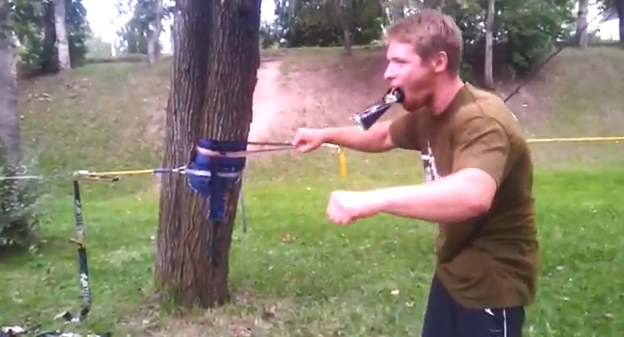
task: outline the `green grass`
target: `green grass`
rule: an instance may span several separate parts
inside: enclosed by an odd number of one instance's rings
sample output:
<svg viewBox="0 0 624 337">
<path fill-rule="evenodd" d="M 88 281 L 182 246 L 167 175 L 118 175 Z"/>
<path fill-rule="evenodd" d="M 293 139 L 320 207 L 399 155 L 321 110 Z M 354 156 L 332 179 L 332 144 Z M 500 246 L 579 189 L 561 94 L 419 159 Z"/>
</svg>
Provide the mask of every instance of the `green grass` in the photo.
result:
<svg viewBox="0 0 624 337">
<path fill-rule="evenodd" d="M 509 101 L 527 126 L 528 131 L 535 133 L 537 137 L 571 137 L 601 135 L 606 136 L 623 136 L 624 122 L 621 117 L 624 98 L 621 94 L 624 90 L 624 82 L 621 75 L 624 70 L 622 62 L 624 55 L 624 49 L 618 46 L 599 46 L 583 50 L 569 47 L 553 58 L 527 87 L 527 91 L 535 95 L 525 106 L 519 105 L 524 102 L 519 98 L 514 98 Z"/>
<path fill-rule="evenodd" d="M 230 265 L 230 286 L 235 297 L 232 304 L 180 318 L 158 307 L 151 297 L 155 256 L 155 239 L 158 222 L 158 195 L 153 176 L 127 177 L 114 184 L 90 181 L 81 184 L 92 290 L 94 302 L 88 320 L 72 330 L 114 331 L 114 335 L 203 336 L 250 336 L 243 331 L 249 328 L 253 336 L 419 336 L 434 261 L 433 241 L 437 228 L 431 224 L 388 216 L 367 219 L 350 226 L 335 226 L 326 219 L 325 208 L 332 189 L 359 189 L 421 182 L 422 169 L 418 154 L 402 151 L 378 155 L 347 152 L 349 173 L 347 179 L 340 178 L 338 157 L 325 148 L 306 156 L 287 154 L 251 161 L 246 174 L 245 199 L 249 231 L 243 234 L 240 215 L 235 226 Z M 624 209 L 619 201 L 624 178 L 621 144 L 534 144 L 537 161 L 535 188 L 543 263 L 537 302 L 527 310 L 526 336 L 621 336 L 624 326 L 624 250 Z M 166 94 L 166 67 L 148 70 L 139 64 L 93 64 L 77 70 L 71 87 L 59 87 L 60 79 L 47 78 L 25 86 L 22 102 L 25 138 L 33 152 L 38 154 L 38 171 L 44 173 L 64 172 L 79 169 L 109 169 L 153 167 L 161 160 L 158 146 L 148 135 L 150 110 L 164 107 L 163 101 L 155 105 L 153 96 Z M 30 320 L 51 328 L 62 326 L 51 318 L 67 309 L 76 312 L 81 306 L 75 245 L 67 241 L 74 236 L 71 184 L 68 179 L 46 180 L 45 198 L 41 208 L 41 236 L 45 241 L 37 248 L 25 253 L 3 256 L 0 263 L 0 325 L 21 324 Z M 583 131 L 588 134 L 605 131 L 593 124 Z M 567 130 L 562 126 L 553 129 L 553 137 Z M 557 125 L 557 114 L 548 122 Z M 558 104 L 563 112 L 572 107 Z"/>
<path fill-rule="evenodd" d="M 132 63 L 113 63 L 109 64 L 95 64 L 76 69 L 66 82 L 58 77 L 48 77 L 25 83 L 20 101 L 23 118 L 23 139 L 29 156 L 35 156 L 37 160 L 36 173 L 47 174 L 59 174 L 76 170 L 115 170 L 158 165 L 161 155 L 156 150 L 161 146 L 161 139 L 156 140 L 150 133 L 150 122 L 153 115 L 163 113 L 166 101 L 161 98 L 167 91 L 169 69 L 165 66 L 147 71 L 147 65 Z M 62 179 L 46 183 L 46 192 L 72 191 L 62 185 Z M 122 191 L 129 191 L 148 186 L 148 180 L 132 182 L 122 187 Z M 102 197 L 118 195 L 120 191 L 114 187 L 99 190 Z"/>
<path fill-rule="evenodd" d="M 417 335 L 421 324 L 433 262 L 434 225 L 380 215 L 348 227 L 332 225 L 324 218 L 327 197 L 331 190 L 339 188 L 363 188 L 390 184 L 419 176 L 418 168 L 411 170 L 404 154 L 371 156 L 368 163 L 354 155 L 350 155 L 352 172 L 346 180 L 342 180 L 326 155 L 319 153 L 304 159 L 284 160 L 281 168 L 289 171 L 287 177 L 277 171 L 278 165 L 252 164 L 246 186 L 245 199 L 250 230 L 244 235 L 238 220 L 231 255 L 231 288 L 243 298 L 212 313 L 201 313 L 184 323 L 153 310 L 146 316 L 152 329 L 183 325 L 189 335 L 201 330 L 204 335 L 234 336 L 218 329 L 233 329 L 232 325 L 243 325 L 271 336 L 329 336 L 339 332 L 346 336 L 394 336 Z M 543 266 L 537 303 L 528 310 L 527 336 L 617 336 L 623 326 L 624 308 L 620 305 L 624 294 L 624 254 L 621 249 L 624 242 L 621 221 L 624 211 L 618 199 L 624 175 L 616 166 L 581 170 L 537 170 L 536 189 Z M 93 311 L 85 325 L 95 330 L 113 330 L 118 333 L 140 328 L 142 320 L 136 314 L 147 305 L 152 283 L 157 221 L 157 195 L 149 192 L 126 195 L 103 201 L 94 201 L 94 191 L 84 194 L 84 210 L 94 304 Z M 0 319 L 4 324 L 21 322 L 28 318 L 45 323 L 59 311 L 80 306 L 75 247 L 67 241 L 73 234 L 71 199 L 51 201 L 43 235 L 49 242 L 35 252 L 5 259 L 2 263 L 0 303 L 5 303 Z M 395 176 L 366 176 L 364 171 L 387 165 L 389 158 L 402 165 Z M 268 309 L 275 316 L 262 322 Z M 130 323 L 116 322 L 131 316 Z M 287 234 L 292 240 L 281 241 Z"/>
</svg>

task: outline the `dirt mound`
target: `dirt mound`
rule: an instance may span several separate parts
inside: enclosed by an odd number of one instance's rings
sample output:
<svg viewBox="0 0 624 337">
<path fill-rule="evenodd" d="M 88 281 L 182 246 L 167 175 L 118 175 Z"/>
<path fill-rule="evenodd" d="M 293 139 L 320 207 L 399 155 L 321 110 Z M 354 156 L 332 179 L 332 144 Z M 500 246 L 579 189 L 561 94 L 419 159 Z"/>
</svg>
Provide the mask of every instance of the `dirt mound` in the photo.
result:
<svg viewBox="0 0 624 337">
<path fill-rule="evenodd" d="M 383 75 L 385 64 L 384 55 L 374 51 L 363 50 L 348 58 L 335 53 L 317 55 L 313 54 L 289 55 L 262 62 L 258 75 L 258 81 L 254 97 L 254 113 L 249 140 L 272 141 L 290 141 L 298 127 L 318 127 L 355 125 L 350 118 L 355 112 L 359 111 L 380 98 L 387 88 Z"/>
<path fill-rule="evenodd" d="M 382 75 L 385 69 L 385 59 L 383 51 L 371 50 L 356 50 L 352 57 L 341 56 L 339 51 L 328 49 L 286 53 L 275 57 L 264 57 L 258 70 L 258 77 L 253 99 L 253 116 L 248 140 L 255 141 L 278 142 L 290 142 L 298 127 L 319 127 L 349 125 L 355 125 L 351 118 L 354 113 L 361 110 L 381 97 L 387 87 Z M 169 87 L 162 85 L 159 97 L 155 97 L 148 108 L 146 130 L 148 138 L 161 143 L 164 138 L 166 107 Z M 159 71 L 152 76 L 164 76 L 165 71 Z"/>
<path fill-rule="evenodd" d="M 384 48 L 355 48 L 352 57 L 344 56 L 340 48 L 301 48 L 281 52 L 275 55 L 264 56 L 258 71 L 258 79 L 253 99 L 253 117 L 249 137 L 251 141 L 290 142 L 297 128 L 355 125 L 350 118 L 357 112 L 379 99 L 388 88 L 383 76 L 386 65 Z M 549 135 L 553 132 L 551 122 L 561 119 L 558 115 L 561 103 L 573 99 L 564 93 L 583 91 L 567 89 L 569 78 L 577 79 L 578 67 L 583 66 L 583 77 L 593 72 L 579 58 L 592 54 L 598 60 L 619 60 L 620 56 L 613 56 L 614 51 L 604 48 L 594 48 L 586 51 L 564 51 L 532 78 L 497 83 L 497 91 L 504 99 L 520 84 L 526 84 L 508 103 L 514 112 L 531 133 Z M 164 112 L 167 90 L 163 90 L 164 96 L 156 103 L 158 107 L 153 109 L 157 116 L 149 116 L 148 132 L 162 139 L 164 127 Z M 585 80 L 602 89 L 587 88 L 582 90 L 597 93 L 617 87 L 611 84 Z M 397 106 L 390 110 L 382 119 L 393 118 L 402 110 Z"/>
<path fill-rule="evenodd" d="M 280 85 L 281 71 L 280 67 L 282 63 L 278 60 L 273 60 L 266 62 L 262 62 L 260 69 L 258 71 L 258 79 L 254 93 L 253 104 L 253 116 L 249 134 L 249 140 L 254 141 L 289 141 L 285 137 L 285 129 L 291 130 L 295 125 L 301 123 L 300 119 L 304 119 L 308 116 L 293 116 L 289 113 L 298 103 L 295 97 L 289 95 L 288 90 Z"/>
</svg>

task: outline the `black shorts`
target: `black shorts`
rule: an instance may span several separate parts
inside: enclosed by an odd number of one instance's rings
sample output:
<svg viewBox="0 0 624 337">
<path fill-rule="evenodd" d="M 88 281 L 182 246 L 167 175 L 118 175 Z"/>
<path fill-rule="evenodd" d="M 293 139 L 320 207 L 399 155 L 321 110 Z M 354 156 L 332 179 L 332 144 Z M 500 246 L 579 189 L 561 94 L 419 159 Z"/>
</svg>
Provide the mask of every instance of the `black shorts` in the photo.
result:
<svg viewBox="0 0 624 337">
<path fill-rule="evenodd" d="M 524 307 L 475 309 L 463 307 L 452 298 L 437 276 L 433 276 L 422 332 L 422 337 L 521 337 L 525 316 Z"/>
</svg>

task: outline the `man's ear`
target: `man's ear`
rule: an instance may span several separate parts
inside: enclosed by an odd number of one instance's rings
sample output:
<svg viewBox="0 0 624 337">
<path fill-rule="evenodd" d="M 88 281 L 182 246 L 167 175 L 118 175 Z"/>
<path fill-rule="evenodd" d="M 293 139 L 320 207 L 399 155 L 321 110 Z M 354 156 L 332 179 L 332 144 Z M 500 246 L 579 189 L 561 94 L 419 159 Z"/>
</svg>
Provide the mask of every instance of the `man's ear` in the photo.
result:
<svg viewBox="0 0 624 337">
<path fill-rule="evenodd" d="M 448 63 L 448 56 L 445 51 L 441 51 L 434 55 L 431 59 L 432 66 L 435 73 L 440 73 L 445 71 L 447 67 Z"/>
</svg>

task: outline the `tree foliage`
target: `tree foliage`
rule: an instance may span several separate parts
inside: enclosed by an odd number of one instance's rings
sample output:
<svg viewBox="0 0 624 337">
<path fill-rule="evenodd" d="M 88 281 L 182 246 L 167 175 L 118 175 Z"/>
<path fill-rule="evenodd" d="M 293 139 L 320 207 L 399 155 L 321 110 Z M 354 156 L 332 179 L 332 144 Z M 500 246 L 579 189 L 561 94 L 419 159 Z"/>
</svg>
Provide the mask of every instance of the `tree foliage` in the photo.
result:
<svg viewBox="0 0 624 337">
<path fill-rule="evenodd" d="M 161 20 L 170 19 L 173 15 L 175 6 L 174 1 L 164 1 L 161 10 L 161 18 L 157 17 L 158 9 L 158 1 L 154 0 L 119 0 L 116 6 L 120 16 L 129 16 L 128 20 L 117 34 L 120 40 L 117 46 L 121 53 L 130 54 L 148 54 L 148 42 L 150 35 L 155 33 L 156 26 L 156 20 Z M 162 48 L 162 44 L 156 43 L 156 53 L 160 52 Z M 160 34 L 163 29 L 161 25 L 161 30 Z"/>
<path fill-rule="evenodd" d="M 287 47 L 314 46 L 319 46 L 323 47 L 344 45 L 344 30 L 346 29 L 350 32 L 353 45 L 368 44 L 379 38 L 381 31 L 382 9 L 379 0 L 276 0 L 277 27 L 276 31 L 281 33 L 280 38 L 285 39 Z"/>
<path fill-rule="evenodd" d="M 52 0 L 15 0 L 14 21 L 13 28 L 20 44 L 19 53 L 22 70 L 30 74 L 50 73 L 58 71 L 58 52 L 55 44 L 56 38 L 53 4 Z M 83 63 L 87 54 L 86 42 L 91 32 L 86 16 L 86 10 L 81 0 L 66 0 L 66 26 L 68 37 L 70 55 L 73 68 Z"/>
<path fill-rule="evenodd" d="M 425 8 L 437 8 L 455 18 L 462 31 L 465 49 L 463 67 L 464 73 L 481 74 L 483 69 L 486 27 L 485 22 L 487 0 L 423 0 L 417 1 L 395 0 L 275 0 L 277 21 L 275 26 L 266 25 L 262 27 L 262 36 L 271 42 L 285 40 L 283 45 L 288 47 L 311 46 L 330 46 L 341 45 L 341 22 L 347 22 L 352 33 L 354 45 L 368 44 L 382 37 L 383 25 L 388 21 L 388 16 L 396 17 Z M 576 0 L 497 0 L 495 4 L 495 13 L 493 31 L 495 64 L 501 65 L 516 74 L 524 74 L 538 61 L 553 49 L 557 43 L 571 34 L 575 17 L 573 10 Z"/>
<path fill-rule="evenodd" d="M 497 7 L 501 12 L 495 25 L 499 46 L 497 53 L 501 54 L 505 63 L 512 64 L 517 71 L 526 72 L 537 61 L 552 50 L 556 43 L 565 40 L 572 32 L 572 28 L 564 28 L 574 22 L 575 17 L 572 13 L 573 6 L 575 1 L 567 0 L 517 0 L 515 1 L 498 1 Z"/>
</svg>

